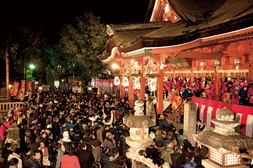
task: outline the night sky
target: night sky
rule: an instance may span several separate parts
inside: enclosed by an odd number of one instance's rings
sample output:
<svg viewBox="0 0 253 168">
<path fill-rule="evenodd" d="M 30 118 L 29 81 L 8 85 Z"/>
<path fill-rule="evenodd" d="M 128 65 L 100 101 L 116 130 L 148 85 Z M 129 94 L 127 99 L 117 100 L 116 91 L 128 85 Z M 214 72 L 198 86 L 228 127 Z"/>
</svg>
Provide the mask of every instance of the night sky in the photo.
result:
<svg viewBox="0 0 253 168">
<path fill-rule="evenodd" d="M 10 0 L 6 1 L 0 1 L 0 17 L 1 23 L 0 30 L 1 30 L 0 34 L 3 35 L 9 30 L 14 28 L 20 25 L 27 24 L 37 26 L 41 26 L 45 28 L 49 33 L 53 35 L 58 33 L 62 29 L 62 25 L 65 23 L 69 24 L 74 22 L 76 17 L 83 15 L 85 11 L 86 12 L 90 11 L 96 16 L 100 16 L 102 23 L 110 24 L 133 23 L 143 23 L 144 21 L 148 6 L 149 0 L 129 0 L 125 1 L 113 0 L 100 0 L 96 1 L 92 0 L 91 2 L 86 0 L 58 1 L 60 0 L 22 0 L 24 1 L 16 0 Z"/>
</svg>

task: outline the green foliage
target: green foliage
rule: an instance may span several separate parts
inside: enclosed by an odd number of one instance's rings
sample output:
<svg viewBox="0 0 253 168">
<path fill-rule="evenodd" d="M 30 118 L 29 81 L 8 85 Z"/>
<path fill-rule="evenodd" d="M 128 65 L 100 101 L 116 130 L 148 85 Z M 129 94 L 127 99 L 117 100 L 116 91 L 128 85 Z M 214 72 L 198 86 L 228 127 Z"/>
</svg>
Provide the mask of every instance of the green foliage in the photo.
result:
<svg viewBox="0 0 253 168">
<path fill-rule="evenodd" d="M 96 77 L 104 71 L 105 67 L 97 57 L 99 55 L 103 52 L 106 40 L 107 40 L 106 26 L 100 23 L 100 17 L 96 17 L 90 12 L 88 13 L 84 13 L 84 16 L 77 17 L 75 24 L 69 25 L 65 25 L 61 33 L 61 38 L 58 44 L 54 45 L 49 45 L 48 39 L 45 38 L 43 31 L 40 27 L 33 27 L 21 26 L 7 34 L 4 44 L 1 44 L 0 57 L 1 62 L 5 62 L 5 56 L 4 52 L 8 47 L 10 55 L 10 78 L 12 82 L 27 78 L 28 80 L 32 77 L 36 80 L 41 80 L 45 85 L 48 74 L 55 79 L 58 79 L 59 71 L 58 64 L 63 68 L 68 75 L 75 73 L 75 79 L 82 80 L 83 83 L 88 83 L 92 77 Z M 32 62 L 36 67 L 31 73 L 29 66 Z M 1 66 L 0 70 L 5 71 L 5 66 Z M 3 82 L 6 76 L 2 76 Z"/>
<path fill-rule="evenodd" d="M 68 66 L 65 59 L 65 56 L 64 56 L 59 53 L 59 49 L 57 45 L 53 46 L 51 46 L 47 45 L 46 47 L 45 45 L 44 58 L 46 65 L 46 70 L 47 74 L 51 74 L 54 78 L 55 79 L 59 78 L 57 76 L 58 70 L 59 72 L 58 66 L 65 67 L 67 67 Z"/>
<path fill-rule="evenodd" d="M 101 61 L 96 57 L 103 52 L 106 40 L 107 40 L 106 27 L 105 25 L 100 23 L 100 17 L 96 17 L 90 12 L 84 14 L 84 16 L 76 17 L 76 25 L 66 25 L 61 34 L 61 38 L 59 44 L 62 52 L 66 57 L 69 63 L 75 64 L 75 68 L 71 68 L 77 76 L 77 77 L 85 82 L 90 81 L 92 77 L 97 77 L 105 68 Z"/>
<path fill-rule="evenodd" d="M 9 32 L 6 36 L 4 40 L 3 44 L 1 44 L 1 52 L 3 52 L 8 48 L 9 53 L 10 55 L 9 60 L 10 68 L 10 79 L 13 81 L 24 79 L 25 77 L 28 66 L 31 62 L 35 64 L 37 63 L 35 62 L 40 62 L 39 58 L 41 54 L 40 52 L 43 45 L 42 45 L 45 40 L 43 36 L 42 30 L 40 28 L 36 29 L 31 27 L 25 26 L 21 26 L 14 30 Z M 4 56 L 4 53 L 0 55 Z"/>
</svg>

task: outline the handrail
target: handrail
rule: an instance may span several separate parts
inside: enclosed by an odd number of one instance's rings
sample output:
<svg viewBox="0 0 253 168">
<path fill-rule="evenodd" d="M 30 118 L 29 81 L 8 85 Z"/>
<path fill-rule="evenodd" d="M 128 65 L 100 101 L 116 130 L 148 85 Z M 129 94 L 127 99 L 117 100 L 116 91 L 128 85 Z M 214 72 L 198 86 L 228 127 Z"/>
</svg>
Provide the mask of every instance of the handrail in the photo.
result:
<svg viewBox="0 0 253 168">
<path fill-rule="evenodd" d="M 11 110 L 11 109 L 15 110 L 16 108 L 20 107 L 23 102 L 1 102 L 0 105 L 0 112 L 7 112 Z"/>
</svg>

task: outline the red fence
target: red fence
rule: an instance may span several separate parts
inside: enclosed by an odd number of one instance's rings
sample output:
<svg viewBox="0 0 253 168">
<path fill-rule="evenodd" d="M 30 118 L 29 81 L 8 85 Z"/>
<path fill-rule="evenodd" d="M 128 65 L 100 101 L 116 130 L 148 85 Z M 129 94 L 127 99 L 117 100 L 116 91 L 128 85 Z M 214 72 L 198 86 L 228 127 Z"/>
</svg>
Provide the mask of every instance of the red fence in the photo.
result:
<svg viewBox="0 0 253 168">
<path fill-rule="evenodd" d="M 192 102 L 196 103 L 198 106 L 198 116 L 200 120 L 204 123 L 209 126 L 214 127 L 214 125 L 211 121 L 211 119 L 215 119 L 217 110 L 221 109 L 225 107 L 229 109 L 234 112 L 235 116 L 235 118 L 239 118 L 239 120 L 241 124 L 241 134 L 244 135 L 248 136 L 252 138 L 253 136 L 253 107 L 247 106 L 238 105 L 232 104 L 223 103 L 223 102 L 214 101 L 206 99 L 194 97 L 192 97 Z"/>
</svg>

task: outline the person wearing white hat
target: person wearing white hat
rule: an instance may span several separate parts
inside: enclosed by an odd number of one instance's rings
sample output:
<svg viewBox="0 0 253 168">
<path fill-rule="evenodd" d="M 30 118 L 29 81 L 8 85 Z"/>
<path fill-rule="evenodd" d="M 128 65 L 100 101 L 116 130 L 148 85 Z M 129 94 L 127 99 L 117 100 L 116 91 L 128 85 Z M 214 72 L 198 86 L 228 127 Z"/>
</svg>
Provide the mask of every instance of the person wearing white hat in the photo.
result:
<svg viewBox="0 0 253 168">
<path fill-rule="evenodd" d="M 67 130 L 66 129 L 63 133 L 63 137 L 62 141 L 65 142 L 71 142 L 70 136 L 69 135 L 69 131 Z"/>
</svg>

